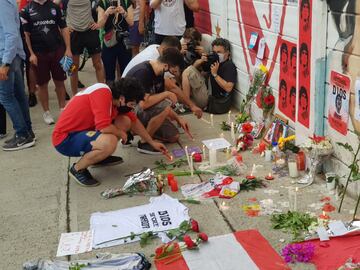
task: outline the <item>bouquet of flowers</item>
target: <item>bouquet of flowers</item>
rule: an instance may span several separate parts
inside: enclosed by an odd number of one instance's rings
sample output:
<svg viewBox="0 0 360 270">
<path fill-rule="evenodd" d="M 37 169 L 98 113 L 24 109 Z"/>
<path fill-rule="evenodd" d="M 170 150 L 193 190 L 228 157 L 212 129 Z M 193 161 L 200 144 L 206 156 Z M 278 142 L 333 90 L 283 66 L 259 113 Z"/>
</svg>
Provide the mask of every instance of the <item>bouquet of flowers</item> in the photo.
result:
<svg viewBox="0 0 360 270">
<path fill-rule="evenodd" d="M 107 199 L 122 195 L 129 194 L 133 195 L 138 194 L 153 196 L 161 195 L 163 192 L 164 183 L 162 177 L 156 177 L 154 172 L 150 169 L 145 169 L 141 171 L 130 176 L 123 187 L 114 188 L 108 189 L 102 192 L 101 195 L 103 198 Z"/>
<path fill-rule="evenodd" d="M 236 141 L 236 148 L 238 152 L 247 150 L 248 148 L 252 146 L 254 139 L 251 133 L 253 129 L 253 126 L 250 124 L 252 123 L 246 122 L 248 123 L 244 123 L 241 128 L 241 132 L 237 140 Z"/>
<path fill-rule="evenodd" d="M 316 156 L 327 156 L 332 154 L 333 152 L 333 147 L 331 143 L 329 138 L 323 136 L 319 136 L 313 135 L 313 137 L 309 137 L 308 141 L 303 145 L 303 147 Z"/>
</svg>

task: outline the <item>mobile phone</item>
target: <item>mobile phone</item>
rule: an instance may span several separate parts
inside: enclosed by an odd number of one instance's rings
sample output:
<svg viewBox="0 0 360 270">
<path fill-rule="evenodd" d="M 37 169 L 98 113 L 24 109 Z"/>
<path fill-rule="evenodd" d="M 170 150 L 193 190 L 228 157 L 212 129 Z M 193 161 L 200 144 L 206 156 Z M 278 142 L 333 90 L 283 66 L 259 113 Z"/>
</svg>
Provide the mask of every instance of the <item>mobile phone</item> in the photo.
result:
<svg viewBox="0 0 360 270">
<path fill-rule="evenodd" d="M 110 0 L 110 6 L 114 7 L 118 7 L 119 2 L 117 1 L 119 0 Z"/>
</svg>

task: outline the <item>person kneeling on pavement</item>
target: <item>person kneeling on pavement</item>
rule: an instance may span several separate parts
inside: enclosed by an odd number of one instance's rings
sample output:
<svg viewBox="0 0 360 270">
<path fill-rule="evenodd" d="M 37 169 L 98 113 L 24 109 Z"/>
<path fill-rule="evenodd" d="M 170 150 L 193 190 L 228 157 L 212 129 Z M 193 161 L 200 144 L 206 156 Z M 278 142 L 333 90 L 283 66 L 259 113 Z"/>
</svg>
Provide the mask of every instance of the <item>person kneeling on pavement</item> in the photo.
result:
<svg viewBox="0 0 360 270">
<path fill-rule="evenodd" d="M 71 99 L 60 116 L 52 135 L 52 141 L 57 151 L 63 155 L 70 157 L 81 157 L 78 162 L 74 163 L 69 171 L 69 175 L 82 186 L 95 186 L 100 183 L 93 178 L 88 169 L 89 166 L 101 166 L 117 164 L 123 162 L 121 157 L 110 156 L 115 152 L 119 140 L 127 141 L 127 133 L 129 130 L 138 135 L 155 149 L 160 152 L 167 153 L 167 150 L 163 144 L 154 141 L 132 111 L 138 102 L 144 99 L 144 91 L 141 85 L 135 79 L 124 78 L 111 84 L 110 87 L 105 84 L 99 83 L 95 84 L 80 92 Z"/>
<path fill-rule="evenodd" d="M 230 58 L 231 48 L 229 40 L 218 38 L 212 42 L 212 53 L 208 54 L 203 53 L 194 63 L 186 68 L 182 75 L 182 87 L 185 95 L 191 97 L 195 104 L 201 108 L 205 109 L 209 112 L 215 114 L 220 114 L 228 112 L 232 104 L 232 93 L 237 80 L 237 72 L 236 67 Z M 209 82 L 206 84 L 208 76 L 210 76 Z"/>
</svg>

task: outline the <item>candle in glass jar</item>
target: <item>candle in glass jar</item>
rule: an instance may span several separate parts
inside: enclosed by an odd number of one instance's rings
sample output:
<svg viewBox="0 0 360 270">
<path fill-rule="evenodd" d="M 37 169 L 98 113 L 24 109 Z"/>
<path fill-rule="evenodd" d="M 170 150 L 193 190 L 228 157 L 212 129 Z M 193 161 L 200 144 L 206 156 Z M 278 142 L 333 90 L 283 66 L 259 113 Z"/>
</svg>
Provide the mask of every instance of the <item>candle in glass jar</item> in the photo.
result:
<svg viewBox="0 0 360 270">
<path fill-rule="evenodd" d="M 289 176 L 292 178 L 297 178 L 299 176 L 298 169 L 296 161 L 290 161 L 288 162 Z"/>
</svg>

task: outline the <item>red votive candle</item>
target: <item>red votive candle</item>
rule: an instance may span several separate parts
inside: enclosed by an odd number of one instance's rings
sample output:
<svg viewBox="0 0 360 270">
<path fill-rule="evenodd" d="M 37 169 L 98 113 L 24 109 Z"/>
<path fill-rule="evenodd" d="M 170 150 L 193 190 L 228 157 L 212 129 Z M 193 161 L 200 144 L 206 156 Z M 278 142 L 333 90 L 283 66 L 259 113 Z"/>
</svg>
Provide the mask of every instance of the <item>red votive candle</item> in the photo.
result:
<svg viewBox="0 0 360 270">
<path fill-rule="evenodd" d="M 178 184 L 176 180 L 174 178 L 171 182 L 170 187 L 171 187 L 171 191 L 173 192 L 177 192 L 178 190 Z"/>
<path fill-rule="evenodd" d="M 171 182 L 175 180 L 174 175 L 173 174 L 169 174 L 167 175 L 168 185 L 171 186 Z"/>
</svg>

